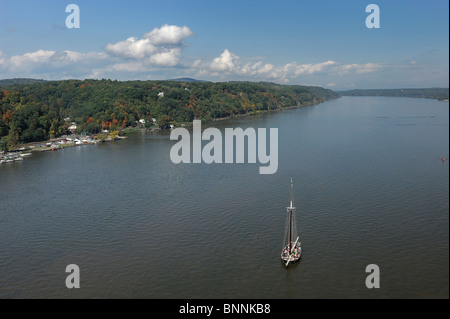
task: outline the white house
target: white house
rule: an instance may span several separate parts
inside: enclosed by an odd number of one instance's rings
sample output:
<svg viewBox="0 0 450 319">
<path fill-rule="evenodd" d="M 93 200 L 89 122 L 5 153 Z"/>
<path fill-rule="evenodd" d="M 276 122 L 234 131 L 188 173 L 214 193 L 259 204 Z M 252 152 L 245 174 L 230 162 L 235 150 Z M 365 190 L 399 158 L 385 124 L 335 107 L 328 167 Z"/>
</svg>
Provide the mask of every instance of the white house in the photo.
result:
<svg viewBox="0 0 450 319">
<path fill-rule="evenodd" d="M 76 126 L 75 122 L 72 122 L 72 125 L 67 129 L 73 133 L 77 128 L 77 124 Z"/>
<path fill-rule="evenodd" d="M 158 92 L 158 97 L 162 97 L 160 98 L 164 97 L 164 92 L 160 92 L 159 94 Z"/>
</svg>

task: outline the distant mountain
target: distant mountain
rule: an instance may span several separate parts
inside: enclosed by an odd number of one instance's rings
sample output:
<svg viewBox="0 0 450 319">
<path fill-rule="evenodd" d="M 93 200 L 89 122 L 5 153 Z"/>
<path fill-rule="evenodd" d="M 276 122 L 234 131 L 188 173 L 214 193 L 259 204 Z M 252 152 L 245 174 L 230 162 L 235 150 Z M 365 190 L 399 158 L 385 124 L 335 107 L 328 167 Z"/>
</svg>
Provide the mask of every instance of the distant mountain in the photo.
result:
<svg viewBox="0 0 450 319">
<path fill-rule="evenodd" d="M 44 82 L 46 82 L 45 80 L 39 79 L 21 78 L 16 78 L 12 79 L 6 79 L 0 80 L 0 87 L 3 87 L 12 85 L 23 84 L 27 85 L 32 84 Z"/>
<path fill-rule="evenodd" d="M 346 91 L 337 92 L 344 96 L 382 96 L 403 97 L 422 98 L 426 98 L 442 100 L 449 100 L 449 88 L 407 88 L 403 89 L 357 89 Z"/>
<path fill-rule="evenodd" d="M 186 82 L 206 82 L 208 81 L 199 80 L 191 78 L 176 78 L 174 79 L 170 79 L 166 81 Z"/>
</svg>

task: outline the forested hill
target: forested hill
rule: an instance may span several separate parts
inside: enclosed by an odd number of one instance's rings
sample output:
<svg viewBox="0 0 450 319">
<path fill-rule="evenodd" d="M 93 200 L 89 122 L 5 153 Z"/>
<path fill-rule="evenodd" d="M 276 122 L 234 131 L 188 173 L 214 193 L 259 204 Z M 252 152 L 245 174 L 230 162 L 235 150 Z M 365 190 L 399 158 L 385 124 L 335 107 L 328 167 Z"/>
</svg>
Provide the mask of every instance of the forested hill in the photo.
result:
<svg viewBox="0 0 450 319">
<path fill-rule="evenodd" d="M 426 98 L 442 100 L 449 100 L 449 88 L 423 88 L 413 89 L 409 89 L 358 89 L 340 92 L 338 92 L 342 95 L 347 96 L 386 96 L 403 97 L 422 98 Z"/>
<path fill-rule="evenodd" d="M 3 87 L 19 84 L 28 84 L 41 83 L 46 81 L 44 80 L 37 79 L 23 78 L 17 78 L 13 79 L 6 79 L 0 80 L 0 88 Z"/>
<path fill-rule="evenodd" d="M 319 103 L 328 99 L 340 97 L 337 93 L 320 87 L 290 86 L 270 83 L 236 82 L 224 82 L 220 83 L 206 82 L 154 81 L 133 81 L 123 82 L 108 80 L 69 80 L 65 81 L 49 81 L 31 84 L 17 84 L 0 88 L 0 140 L 11 147 L 17 144 L 44 140 L 66 134 L 68 128 L 74 121 L 79 132 L 97 133 L 104 129 L 120 129 L 134 124 L 142 118 L 148 125 L 155 117 L 159 126 L 163 127 L 169 124 L 176 124 L 191 122 L 195 119 L 209 120 L 294 106 L 301 106 Z"/>
</svg>

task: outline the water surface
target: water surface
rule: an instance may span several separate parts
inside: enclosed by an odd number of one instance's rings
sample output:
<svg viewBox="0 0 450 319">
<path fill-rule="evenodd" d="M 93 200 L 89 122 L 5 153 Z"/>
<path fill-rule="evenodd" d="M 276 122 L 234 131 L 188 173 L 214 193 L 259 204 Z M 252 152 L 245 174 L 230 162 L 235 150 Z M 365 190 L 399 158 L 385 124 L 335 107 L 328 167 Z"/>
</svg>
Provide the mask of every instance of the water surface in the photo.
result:
<svg viewBox="0 0 450 319">
<path fill-rule="evenodd" d="M 0 165 L 0 298 L 436 298 L 449 298 L 449 164 L 440 158 L 449 154 L 449 103 L 422 99 L 371 97 L 345 97 L 318 105 L 212 124 L 222 130 L 227 127 L 279 128 L 279 169 L 275 175 L 259 175 L 259 164 L 172 164 L 169 154 L 172 145 L 168 133 L 131 135 L 127 140 L 33 155 L 21 162 Z M 303 252 L 301 261 L 285 269 L 280 260 L 291 176 L 294 180 L 294 197 Z M 81 269 L 81 289 L 71 291 L 65 287 L 65 267 L 76 263 Z M 365 285 L 367 264 L 377 264 L 381 271 L 381 288 L 369 290 Z"/>
</svg>

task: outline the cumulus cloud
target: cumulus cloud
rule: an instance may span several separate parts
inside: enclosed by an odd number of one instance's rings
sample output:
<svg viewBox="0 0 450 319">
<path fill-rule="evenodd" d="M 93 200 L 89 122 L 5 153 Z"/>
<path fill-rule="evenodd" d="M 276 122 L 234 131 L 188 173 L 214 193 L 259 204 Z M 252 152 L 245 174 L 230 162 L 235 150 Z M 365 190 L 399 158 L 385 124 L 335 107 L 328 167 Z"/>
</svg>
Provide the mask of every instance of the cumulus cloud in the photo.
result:
<svg viewBox="0 0 450 319">
<path fill-rule="evenodd" d="M 358 74 L 362 74 L 372 72 L 379 70 L 382 66 L 381 64 L 369 63 L 365 64 L 350 64 L 340 65 L 334 68 L 333 71 L 337 73 L 339 75 L 345 75 L 352 71 L 357 73 Z"/>
<path fill-rule="evenodd" d="M 94 52 L 86 53 L 71 51 L 40 50 L 13 56 L 5 56 L 0 50 L 0 69 L 8 71 L 15 76 L 24 75 L 31 75 L 35 72 L 41 72 L 57 74 L 62 77 L 78 74 L 89 75 L 97 78 L 103 76 L 112 76 L 116 78 L 142 78 L 143 75 L 148 76 L 149 72 L 167 73 L 169 77 L 173 77 L 174 68 L 188 76 L 194 76 L 212 80 L 235 79 L 272 81 L 284 83 L 295 82 L 310 83 L 315 82 L 328 83 L 327 87 L 335 87 L 338 80 L 347 74 L 354 77 L 377 71 L 386 67 L 380 64 L 373 63 L 359 64 L 345 64 L 332 60 L 319 61 L 311 63 L 300 63 L 296 61 L 279 65 L 267 62 L 265 57 L 241 57 L 227 48 L 217 56 L 209 58 L 188 57 L 187 61 L 182 59 L 183 50 L 187 45 L 184 41 L 195 34 L 187 26 L 164 25 L 145 34 L 142 38 L 132 37 L 113 43 L 106 44 L 103 52 Z"/>
<path fill-rule="evenodd" d="M 141 59 L 149 56 L 154 53 L 158 50 L 151 42 L 149 39 L 140 39 L 140 40 L 135 37 L 131 37 L 123 41 L 121 41 L 114 44 L 110 44 L 106 45 L 105 50 L 108 53 L 118 57 L 127 58 Z"/>
<path fill-rule="evenodd" d="M 160 28 L 156 28 L 150 32 L 145 34 L 143 38 L 148 40 L 155 45 L 159 46 L 160 45 L 179 45 L 185 39 L 195 34 L 186 26 L 181 27 L 174 25 L 169 25 L 165 24 Z"/>
<path fill-rule="evenodd" d="M 193 64 L 190 66 L 195 69 L 200 68 L 202 64 L 202 60 L 200 59 L 196 59 L 198 60 L 195 60 Z"/>
<path fill-rule="evenodd" d="M 122 72 L 140 72 L 146 70 L 146 66 L 142 62 L 138 61 L 130 61 L 132 62 L 120 63 L 113 64 L 111 68 L 115 71 Z"/>
<path fill-rule="evenodd" d="M 215 57 L 209 64 L 197 59 L 190 68 L 198 69 L 200 75 L 207 75 L 223 77 L 226 75 L 237 75 L 245 77 L 254 77 L 265 80 L 273 80 L 287 83 L 291 79 L 304 75 L 310 75 L 328 72 L 334 66 L 339 65 L 338 62 L 330 60 L 323 62 L 307 64 L 299 64 L 295 62 L 288 63 L 284 65 L 279 66 L 269 63 L 264 63 L 261 61 L 256 61 L 244 62 L 242 58 L 227 49 L 217 57 Z M 246 60 L 256 60 L 254 58 Z"/>
<path fill-rule="evenodd" d="M 295 75 L 308 74 L 312 74 L 322 72 L 328 67 L 336 64 L 336 62 L 334 61 L 329 60 L 329 61 L 313 64 L 294 65 L 294 71 Z"/>
<path fill-rule="evenodd" d="M 21 55 L 6 56 L 0 53 L 0 67 L 3 77 L 33 77 L 51 79 L 57 79 L 74 78 L 78 74 L 87 74 L 94 68 L 108 63 L 107 55 L 102 52 L 96 52 L 84 53 L 72 51 L 65 51 L 59 52 L 51 50 L 37 50 L 37 51 L 25 53 Z"/>
<path fill-rule="evenodd" d="M 106 58 L 106 54 L 94 52 L 90 53 L 83 53 L 72 51 L 68 51 L 58 52 L 50 50 L 39 50 L 37 51 L 13 56 L 8 59 L 9 68 L 14 71 L 21 70 L 28 70 L 43 66 L 54 68 L 66 67 L 70 64 L 75 64 L 86 65 L 93 64 L 101 60 Z M 6 62 L 6 57 L 2 59 Z"/>
<path fill-rule="evenodd" d="M 10 67 L 13 69 L 23 69 L 28 68 L 47 63 L 49 63 L 51 58 L 56 52 L 54 51 L 38 50 L 38 51 L 22 54 L 24 55 L 17 55 L 13 56 L 9 59 Z"/>
<path fill-rule="evenodd" d="M 239 59 L 239 57 L 234 54 L 227 49 L 225 49 L 223 53 L 218 57 L 216 57 L 210 65 L 210 69 L 217 71 L 225 71 L 232 72 L 235 67 L 235 65 Z"/>
<path fill-rule="evenodd" d="M 111 44 L 105 45 L 105 52 L 116 57 L 130 59 L 145 60 L 145 63 L 150 63 L 159 66 L 173 67 L 179 64 L 182 48 L 186 46 L 184 40 L 189 37 L 195 35 L 188 27 L 184 26 L 169 25 L 165 24 L 160 28 L 154 28 L 152 31 L 145 34 L 142 39 L 131 37 L 123 41 Z"/>
<path fill-rule="evenodd" d="M 274 68 L 275 67 L 271 64 L 266 64 L 257 70 L 259 74 L 270 73 Z M 253 69 L 257 69 L 259 66 L 259 64 L 257 63 L 251 68 Z"/>
<path fill-rule="evenodd" d="M 88 64 L 92 62 L 97 62 L 101 60 L 107 59 L 107 55 L 105 53 L 101 52 L 94 52 L 84 53 L 73 51 L 64 51 L 64 58 L 72 63 L 78 63 Z"/>
<path fill-rule="evenodd" d="M 288 83 L 295 80 L 307 79 L 311 76 L 319 77 L 332 76 L 341 76 L 350 73 L 362 75 L 363 74 L 377 71 L 384 66 L 375 63 L 357 64 L 343 64 L 337 61 L 329 60 L 321 62 L 300 64 L 296 62 L 293 62 L 282 65 L 275 65 L 271 63 L 264 63 L 262 58 L 242 58 L 226 48 L 220 55 L 214 58 L 209 62 L 198 59 L 193 62 L 190 67 L 191 71 L 196 72 L 197 76 L 219 78 L 223 79 L 232 76 L 237 76 L 241 78 L 248 79 L 276 81 L 283 83 Z M 328 78 L 328 87 L 334 87 L 337 85 Z"/>
<path fill-rule="evenodd" d="M 179 48 L 171 48 L 173 49 L 166 50 L 162 52 L 157 53 L 153 55 L 149 58 L 150 63 L 161 66 L 176 66 L 179 62 L 179 58 L 181 54 L 181 49 Z"/>
</svg>

